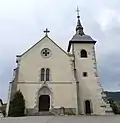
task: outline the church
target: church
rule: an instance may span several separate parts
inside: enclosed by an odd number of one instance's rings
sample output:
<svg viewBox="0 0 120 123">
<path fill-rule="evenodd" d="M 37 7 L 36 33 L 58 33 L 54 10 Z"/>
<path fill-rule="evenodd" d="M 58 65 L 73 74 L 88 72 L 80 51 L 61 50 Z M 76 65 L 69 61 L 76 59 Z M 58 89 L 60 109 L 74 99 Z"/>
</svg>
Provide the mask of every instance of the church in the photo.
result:
<svg viewBox="0 0 120 123">
<path fill-rule="evenodd" d="M 9 90 L 7 108 L 7 112 L 8 114 L 10 100 L 12 99 L 16 91 L 20 90 L 24 96 L 25 102 L 25 111 L 26 115 L 39 115 L 45 112 L 58 115 L 70 114 L 81 115 L 108 115 L 112 114 L 112 110 L 108 102 L 103 99 L 107 96 L 103 92 L 99 79 L 97 68 L 97 63 L 95 53 L 95 47 L 96 41 L 89 36 L 84 33 L 83 27 L 80 20 L 79 12 L 78 11 L 77 21 L 76 32 L 68 44 L 68 48 L 66 52 L 59 46 L 48 36 L 49 31 L 47 28 L 44 32 L 45 36 L 33 46 L 21 55 L 17 55 L 16 61 L 17 67 L 13 71 L 13 79 L 9 86 Z"/>
</svg>

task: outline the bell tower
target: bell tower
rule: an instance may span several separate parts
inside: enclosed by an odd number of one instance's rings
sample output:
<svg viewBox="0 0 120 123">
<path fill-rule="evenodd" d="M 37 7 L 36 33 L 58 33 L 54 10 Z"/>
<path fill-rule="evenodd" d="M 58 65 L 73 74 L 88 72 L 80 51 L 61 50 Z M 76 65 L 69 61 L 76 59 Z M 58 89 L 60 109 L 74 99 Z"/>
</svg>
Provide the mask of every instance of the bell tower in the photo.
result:
<svg viewBox="0 0 120 123">
<path fill-rule="evenodd" d="M 84 33 L 82 25 L 80 21 L 79 10 L 78 8 L 77 11 L 77 21 L 76 32 L 72 39 L 69 42 L 68 49 L 67 51 L 73 55 L 74 71 L 74 75 L 76 83 L 77 102 L 78 114 L 86 114 L 105 115 L 106 113 L 106 103 L 103 99 L 102 94 L 103 93 L 102 88 L 100 84 L 97 69 L 97 65 L 95 53 L 95 45 L 96 41 L 92 39 L 89 35 L 87 35 Z M 111 113 L 111 109 L 109 106 L 109 110 Z"/>
</svg>

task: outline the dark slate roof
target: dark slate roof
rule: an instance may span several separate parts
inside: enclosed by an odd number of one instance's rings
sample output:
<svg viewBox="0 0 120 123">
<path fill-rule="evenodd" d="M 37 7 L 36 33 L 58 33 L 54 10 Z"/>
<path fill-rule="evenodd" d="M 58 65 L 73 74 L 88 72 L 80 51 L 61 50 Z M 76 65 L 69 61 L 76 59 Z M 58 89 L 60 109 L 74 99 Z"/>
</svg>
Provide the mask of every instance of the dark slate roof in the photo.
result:
<svg viewBox="0 0 120 123">
<path fill-rule="evenodd" d="M 90 36 L 86 35 L 81 35 L 75 34 L 71 40 L 72 41 L 94 41 Z"/>
<path fill-rule="evenodd" d="M 67 52 L 69 52 L 71 47 L 71 44 L 74 43 L 94 43 L 95 45 L 96 41 L 91 38 L 90 36 L 86 35 L 81 35 L 75 34 L 71 40 L 69 42 L 68 48 Z"/>
</svg>

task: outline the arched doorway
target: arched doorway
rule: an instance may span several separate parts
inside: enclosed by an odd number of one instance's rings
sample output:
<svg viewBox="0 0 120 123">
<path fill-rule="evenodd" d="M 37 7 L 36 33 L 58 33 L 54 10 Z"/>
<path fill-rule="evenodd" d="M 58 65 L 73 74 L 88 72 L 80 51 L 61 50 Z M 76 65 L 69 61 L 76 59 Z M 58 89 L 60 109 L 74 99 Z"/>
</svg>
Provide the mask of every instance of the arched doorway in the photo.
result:
<svg viewBox="0 0 120 123">
<path fill-rule="evenodd" d="M 91 102 L 88 100 L 86 100 L 85 103 L 85 114 L 89 114 L 87 115 L 91 114 Z"/>
<path fill-rule="evenodd" d="M 50 96 L 48 95 L 41 95 L 39 98 L 39 111 L 49 111 L 50 105 Z"/>
<path fill-rule="evenodd" d="M 37 97 L 38 102 L 37 100 L 38 104 L 37 102 L 38 110 L 39 112 L 46 111 L 52 110 L 51 109 L 51 99 L 52 95 L 51 94 L 51 90 L 46 86 L 44 85 L 39 89 L 38 94 L 38 99 Z"/>
</svg>

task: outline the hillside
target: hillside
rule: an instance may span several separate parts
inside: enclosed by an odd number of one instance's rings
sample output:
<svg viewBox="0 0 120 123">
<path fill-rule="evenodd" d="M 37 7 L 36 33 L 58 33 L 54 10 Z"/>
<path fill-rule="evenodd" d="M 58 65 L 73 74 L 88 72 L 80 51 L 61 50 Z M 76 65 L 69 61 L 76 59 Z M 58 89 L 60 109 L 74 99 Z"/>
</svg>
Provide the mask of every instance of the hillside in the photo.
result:
<svg viewBox="0 0 120 123">
<path fill-rule="evenodd" d="M 120 92 L 110 92 L 106 91 L 104 92 L 107 96 L 107 97 L 111 98 L 115 101 L 120 101 Z"/>
</svg>

